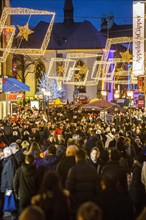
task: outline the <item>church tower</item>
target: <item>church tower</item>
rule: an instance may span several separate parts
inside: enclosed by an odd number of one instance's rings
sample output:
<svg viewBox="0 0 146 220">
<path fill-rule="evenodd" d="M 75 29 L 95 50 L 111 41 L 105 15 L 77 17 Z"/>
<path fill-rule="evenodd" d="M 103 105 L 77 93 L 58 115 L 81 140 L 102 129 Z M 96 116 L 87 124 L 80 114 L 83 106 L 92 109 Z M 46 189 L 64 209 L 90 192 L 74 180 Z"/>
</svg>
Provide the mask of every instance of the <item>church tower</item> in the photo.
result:
<svg viewBox="0 0 146 220">
<path fill-rule="evenodd" d="M 64 9 L 64 24 L 68 25 L 69 27 L 72 23 L 73 25 L 74 20 L 73 22 L 73 14 L 74 10 L 72 0 L 65 0 Z"/>
</svg>

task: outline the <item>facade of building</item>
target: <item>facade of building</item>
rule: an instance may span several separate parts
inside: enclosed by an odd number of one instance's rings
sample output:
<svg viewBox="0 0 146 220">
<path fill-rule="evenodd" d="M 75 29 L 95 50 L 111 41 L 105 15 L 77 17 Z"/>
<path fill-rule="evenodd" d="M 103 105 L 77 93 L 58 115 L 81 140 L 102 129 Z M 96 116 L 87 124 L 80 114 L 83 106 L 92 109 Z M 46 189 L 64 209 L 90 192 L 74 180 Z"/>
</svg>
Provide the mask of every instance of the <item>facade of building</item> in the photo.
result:
<svg viewBox="0 0 146 220">
<path fill-rule="evenodd" d="M 75 58 L 77 65 L 81 62 L 83 67 L 84 63 L 89 71 L 87 80 L 92 80 L 91 77 L 94 62 L 97 58 L 98 53 L 101 55 L 106 43 L 106 39 L 102 35 L 89 21 L 78 22 L 74 22 L 74 10 L 72 0 L 65 0 L 64 9 L 64 23 L 54 23 L 49 44 L 48 45 L 46 52 L 44 56 L 39 58 L 44 65 L 46 73 L 48 72 L 51 59 L 54 58 L 67 58 L 70 54 L 74 54 L 76 58 Z M 29 36 L 29 40 L 27 41 L 24 40 L 21 45 L 22 48 L 39 48 L 44 38 L 44 34 L 45 34 L 48 27 L 49 23 L 42 21 L 33 29 L 34 32 Z M 73 96 L 76 89 L 82 92 L 90 98 L 94 98 L 98 96 L 97 95 L 98 90 L 97 85 L 87 86 L 75 86 L 73 78 L 70 85 L 65 84 L 66 92 L 65 98 L 69 101 L 73 101 Z M 36 91 L 36 82 L 35 78 L 37 78 L 36 73 L 32 74 L 28 74 L 25 83 L 31 86 L 31 91 L 26 93 L 27 96 L 34 96 Z M 57 68 L 58 63 L 55 63 L 50 71 L 55 72 Z M 94 56 L 92 57 L 82 57 L 81 54 L 89 54 Z"/>
</svg>

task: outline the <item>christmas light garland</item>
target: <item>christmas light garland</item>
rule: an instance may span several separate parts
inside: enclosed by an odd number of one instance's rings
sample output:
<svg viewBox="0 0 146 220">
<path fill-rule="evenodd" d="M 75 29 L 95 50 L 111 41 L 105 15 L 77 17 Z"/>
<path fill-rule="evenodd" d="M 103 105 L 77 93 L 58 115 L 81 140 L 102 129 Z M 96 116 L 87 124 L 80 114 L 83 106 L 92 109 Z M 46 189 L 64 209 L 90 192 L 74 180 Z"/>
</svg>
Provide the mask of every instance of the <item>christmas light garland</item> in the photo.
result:
<svg viewBox="0 0 146 220">
<path fill-rule="evenodd" d="M 0 34 L 2 31 L 3 27 L 4 27 L 6 22 L 9 15 L 46 15 L 51 16 L 51 20 L 47 30 L 41 46 L 40 49 L 22 48 L 13 48 L 9 49 L 9 52 L 17 54 L 26 55 L 36 55 L 36 56 L 40 55 L 44 55 L 50 40 L 50 36 L 52 31 L 53 26 L 55 17 L 55 12 L 44 11 L 42 10 L 37 10 L 26 8 L 17 8 L 5 7 L 3 10 L 0 21 Z M 10 28 L 13 26 L 9 26 Z"/>
</svg>

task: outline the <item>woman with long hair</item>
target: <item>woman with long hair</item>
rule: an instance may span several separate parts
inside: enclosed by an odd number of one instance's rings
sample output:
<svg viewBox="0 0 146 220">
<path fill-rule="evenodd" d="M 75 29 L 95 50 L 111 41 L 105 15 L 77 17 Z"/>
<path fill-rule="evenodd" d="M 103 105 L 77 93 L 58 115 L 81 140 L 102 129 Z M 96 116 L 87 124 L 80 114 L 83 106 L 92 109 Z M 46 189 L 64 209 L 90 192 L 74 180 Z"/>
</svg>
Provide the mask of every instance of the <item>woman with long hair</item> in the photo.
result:
<svg viewBox="0 0 146 220">
<path fill-rule="evenodd" d="M 62 189 L 60 184 L 59 179 L 56 173 L 54 172 L 49 172 L 46 172 L 43 178 L 42 183 L 40 189 L 40 193 L 32 198 L 32 204 L 35 205 L 39 206 L 43 210 L 46 215 L 46 219 L 53 220 L 70 220 L 70 209 L 69 192 L 65 190 Z"/>
</svg>

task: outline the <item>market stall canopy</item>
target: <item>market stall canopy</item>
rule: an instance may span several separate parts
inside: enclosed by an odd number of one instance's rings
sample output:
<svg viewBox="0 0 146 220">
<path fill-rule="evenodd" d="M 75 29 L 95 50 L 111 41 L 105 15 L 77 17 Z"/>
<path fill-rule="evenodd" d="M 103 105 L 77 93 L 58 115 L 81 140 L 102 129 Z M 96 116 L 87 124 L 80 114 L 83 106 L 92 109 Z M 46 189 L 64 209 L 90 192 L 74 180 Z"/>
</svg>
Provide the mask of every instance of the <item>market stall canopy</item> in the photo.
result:
<svg viewBox="0 0 146 220">
<path fill-rule="evenodd" d="M 115 111 L 119 112 L 117 111 L 122 112 L 126 112 L 127 110 L 127 109 L 122 107 L 118 105 L 114 105 L 116 106 L 113 106 L 109 108 L 108 109 L 109 112 L 114 112 L 112 111 L 117 112 Z"/>
<path fill-rule="evenodd" d="M 116 104 L 111 102 L 109 102 L 105 100 L 98 100 L 94 101 L 82 106 L 83 108 L 87 108 L 100 109 L 108 109 L 114 107 L 112 106 L 116 106 Z"/>
<path fill-rule="evenodd" d="M 14 78 L 4 78 L 2 84 L 2 92 L 21 92 L 30 91 L 30 87 L 27 85 Z"/>
</svg>

